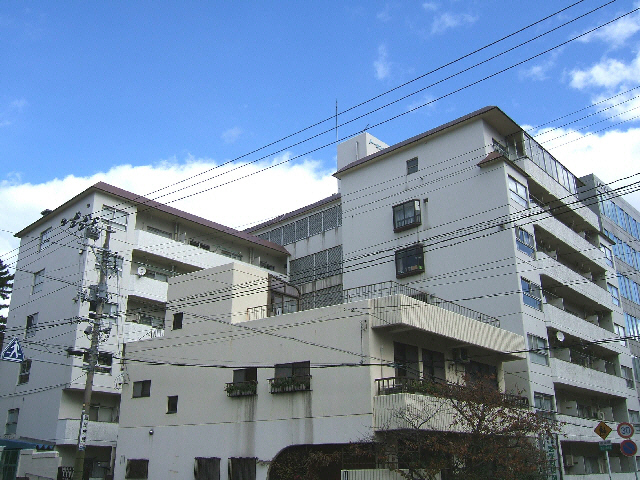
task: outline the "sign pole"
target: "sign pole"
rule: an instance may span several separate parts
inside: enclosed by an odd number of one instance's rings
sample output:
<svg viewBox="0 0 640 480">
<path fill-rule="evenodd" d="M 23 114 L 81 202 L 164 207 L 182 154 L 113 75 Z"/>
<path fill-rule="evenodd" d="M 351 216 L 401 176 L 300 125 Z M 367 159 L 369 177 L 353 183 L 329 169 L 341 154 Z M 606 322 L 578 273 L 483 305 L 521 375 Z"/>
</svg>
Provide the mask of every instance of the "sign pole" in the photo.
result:
<svg viewBox="0 0 640 480">
<path fill-rule="evenodd" d="M 608 450 L 605 450 L 606 459 L 608 476 L 609 476 L 609 480 L 612 480 L 610 464 L 609 455 Z"/>
</svg>

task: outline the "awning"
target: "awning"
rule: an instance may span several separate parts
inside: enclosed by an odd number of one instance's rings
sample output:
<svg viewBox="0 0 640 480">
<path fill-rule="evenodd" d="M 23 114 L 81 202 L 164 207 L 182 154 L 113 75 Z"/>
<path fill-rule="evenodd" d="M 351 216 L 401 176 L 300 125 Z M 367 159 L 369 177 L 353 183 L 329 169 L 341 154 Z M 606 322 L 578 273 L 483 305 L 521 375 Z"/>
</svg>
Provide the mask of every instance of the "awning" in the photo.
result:
<svg viewBox="0 0 640 480">
<path fill-rule="evenodd" d="M 26 449 L 49 450 L 53 450 L 56 445 L 49 443 L 39 442 L 36 440 L 18 439 L 14 439 L 0 438 L 0 445 L 6 449 Z"/>
</svg>

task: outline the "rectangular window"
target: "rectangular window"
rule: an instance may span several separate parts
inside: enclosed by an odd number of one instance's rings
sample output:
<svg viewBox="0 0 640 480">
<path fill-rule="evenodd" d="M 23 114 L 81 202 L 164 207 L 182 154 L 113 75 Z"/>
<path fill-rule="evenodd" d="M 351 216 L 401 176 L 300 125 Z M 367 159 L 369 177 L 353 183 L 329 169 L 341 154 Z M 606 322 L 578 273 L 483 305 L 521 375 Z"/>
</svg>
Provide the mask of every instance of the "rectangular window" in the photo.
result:
<svg viewBox="0 0 640 480">
<path fill-rule="evenodd" d="M 413 246 L 395 252 L 396 277 L 400 278 L 412 275 L 420 274 L 424 272 L 424 261 L 423 244 L 417 244 Z"/>
<path fill-rule="evenodd" d="M 9 409 L 8 411 L 7 420 L 5 428 L 5 435 L 16 434 L 19 414 L 19 407 L 14 409 Z"/>
<path fill-rule="evenodd" d="M 521 286 L 523 294 L 523 302 L 527 305 L 533 308 L 540 310 L 542 309 L 541 289 L 538 285 L 522 277 L 521 278 Z"/>
<path fill-rule="evenodd" d="M 225 390 L 230 397 L 257 395 L 257 368 L 253 367 L 248 368 L 238 369 L 233 371 L 233 383 L 226 383 Z"/>
<path fill-rule="evenodd" d="M 625 345 L 626 347 L 626 342 L 625 337 L 626 339 L 626 334 L 625 327 L 620 325 L 614 324 L 614 331 L 618 337 L 621 337 L 620 344 Z"/>
<path fill-rule="evenodd" d="M 608 265 L 613 267 L 613 257 L 612 250 L 608 247 L 604 245 L 600 245 L 600 248 L 604 255 L 604 257 L 605 261 Z"/>
<path fill-rule="evenodd" d="M 26 322 L 26 326 L 25 337 L 28 338 L 34 336 L 36 332 L 37 323 L 38 319 L 38 313 L 33 313 L 35 314 L 29 315 L 27 317 Z"/>
<path fill-rule="evenodd" d="M 127 231 L 127 224 L 128 214 L 126 211 L 117 209 L 103 204 L 101 215 L 103 222 L 117 230 Z"/>
<path fill-rule="evenodd" d="M 432 381 L 440 381 L 444 382 L 446 379 L 444 354 L 440 352 L 423 349 L 422 352 L 423 378 Z"/>
<path fill-rule="evenodd" d="M 89 421 L 99 422 L 104 423 L 114 423 L 118 421 L 118 414 L 117 407 L 109 406 L 105 406 L 97 404 L 91 404 L 89 411 Z"/>
<path fill-rule="evenodd" d="M 636 426 L 640 424 L 640 412 L 633 410 L 628 410 L 629 418 L 629 422 L 633 424 L 636 428 L 638 427 Z"/>
<path fill-rule="evenodd" d="M 179 312 L 174 314 L 173 315 L 173 330 L 175 330 L 182 329 L 183 325 L 183 312 Z"/>
<path fill-rule="evenodd" d="M 420 377 L 420 371 L 418 355 L 419 348 L 415 346 L 397 342 L 394 342 L 394 355 L 395 377 L 417 379 Z"/>
<path fill-rule="evenodd" d="M 40 235 L 39 251 L 43 251 L 51 245 L 51 240 L 53 232 L 53 229 L 50 227 L 43 231 Z"/>
<path fill-rule="evenodd" d="M 20 364 L 20 370 L 18 380 L 18 385 L 27 384 L 29 381 L 31 366 L 32 362 L 31 359 L 24 359 Z"/>
<path fill-rule="evenodd" d="M 149 460 L 145 459 L 127 459 L 125 479 L 130 479 L 141 480 L 148 479 L 148 466 Z"/>
<path fill-rule="evenodd" d="M 35 272 L 33 277 L 32 292 L 34 294 L 39 292 L 42 290 L 42 286 L 44 282 L 44 274 L 45 270 L 43 268 L 41 271 Z"/>
<path fill-rule="evenodd" d="M 216 457 L 196 457 L 194 467 L 194 480 L 220 480 L 220 458 Z"/>
<path fill-rule="evenodd" d="M 135 381 L 133 384 L 133 389 L 132 398 L 150 397 L 151 380 L 144 380 L 142 381 Z"/>
<path fill-rule="evenodd" d="M 229 474 L 228 476 L 229 480 L 256 480 L 256 458 L 242 457 L 238 458 L 232 457 L 229 460 L 228 470 Z"/>
<path fill-rule="evenodd" d="M 508 176 L 508 182 L 510 193 L 511 198 L 518 203 L 524 207 L 528 207 L 528 198 L 527 187 L 513 178 L 514 177 Z"/>
<path fill-rule="evenodd" d="M 175 396 L 168 396 L 167 399 L 167 414 L 173 414 L 177 413 L 178 405 L 178 397 L 177 395 Z"/>
<path fill-rule="evenodd" d="M 553 396 L 537 392 L 534 392 L 534 405 L 536 409 L 542 411 L 547 412 L 551 412 L 554 410 L 553 403 Z"/>
<path fill-rule="evenodd" d="M 394 232 L 399 232 L 421 224 L 421 219 L 420 200 L 411 200 L 393 207 L 393 216 Z"/>
<path fill-rule="evenodd" d="M 548 356 L 549 358 L 548 344 L 546 339 L 541 337 L 536 336 L 532 334 L 527 334 L 530 352 L 530 358 L 532 362 L 537 364 L 544 365 L 548 365 Z"/>
<path fill-rule="evenodd" d="M 416 157 L 406 161 L 407 169 L 407 175 L 415 173 L 418 171 L 418 158 Z"/>
<path fill-rule="evenodd" d="M 280 393 L 311 390 L 310 385 L 311 376 L 310 373 L 310 361 L 298 362 L 275 365 L 275 378 L 269 379 L 271 393 Z"/>
<path fill-rule="evenodd" d="M 621 366 L 621 375 L 626 381 L 627 387 L 631 389 L 635 388 L 633 377 L 633 372 L 632 368 L 624 366 Z"/>
<path fill-rule="evenodd" d="M 612 303 L 617 306 L 620 306 L 619 292 L 617 287 L 616 287 L 609 283 L 607 283 L 607 288 L 610 294 L 612 299 Z"/>
<path fill-rule="evenodd" d="M 532 257 L 534 253 L 535 249 L 535 244 L 534 237 L 530 233 L 523 229 L 519 227 L 515 227 L 515 233 L 517 245 L 517 248 L 521 251 Z"/>
</svg>

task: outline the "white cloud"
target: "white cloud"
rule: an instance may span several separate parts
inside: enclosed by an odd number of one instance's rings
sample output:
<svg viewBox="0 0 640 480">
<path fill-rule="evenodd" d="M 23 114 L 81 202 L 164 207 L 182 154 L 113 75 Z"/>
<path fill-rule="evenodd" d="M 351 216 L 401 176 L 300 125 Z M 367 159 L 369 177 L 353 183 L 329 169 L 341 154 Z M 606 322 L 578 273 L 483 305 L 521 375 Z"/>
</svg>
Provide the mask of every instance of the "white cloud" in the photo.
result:
<svg viewBox="0 0 640 480">
<path fill-rule="evenodd" d="M 379 80 L 384 80 L 390 75 L 391 63 L 388 59 L 388 54 L 387 50 L 386 45 L 382 44 L 378 48 L 378 57 L 373 63 L 375 71 L 376 77 Z"/>
<path fill-rule="evenodd" d="M 430 12 L 431 11 L 435 11 L 439 8 L 436 2 L 424 2 L 422 5 L 423 9 Z"/>
<path fill-rule="evenodd" d="M 596 40 L 602 41 L 608 44 L 612 47 L 617 47 L 625 43 L 631 37 L 640 30 L 640 15 L 636 13 L 622 18 L 591 33 L 583 37 L 580 37 L 579 41 L 586 43 Z"/>
<path fill-rule="evenodd" d="M 195 179 L 200 180 L 216 177 L 192 188 L 159 198 L 165 191 L 159 192 L 148 196 L 162 202 L 227 226 L 242 229 L 258 222 L 300 207 L 337 192 L 336 180 L 331 175 L 335 169 L 324 170 L 319 162 L 311 159 L 297 160 L 220 187 L 175 202 L 171 201 L 256 172 L 261 169 L 291 158 L 289 153 L 268 161 L 263 161 L 231 171 L 243 163 L 236 162 L 216 169 Z M 98 181 L 103 181 L 137 194 L 146 195 L 162 187 L 215 167 L 220 163 L 209 159 L 189 159 L 185 162 L 169 161 L 144 166 L 118 165 L 105 172 L 100 172 L 88 177 L 77 177 L 72 175 L 40 184 L 21 183 L 18 177 L 0 182 L 0 226 L 0 255 L 7 263 L 14 262 L 18 241 L 10 232 L 17 232 L 38 219 L 42 210 L 55 208 Z M 186 182 L 176 187 L 186 186 L 192 182 Z"/>
<path fill-rule="evenodd" d="M 28 102 L 24 99 L 17 99 L 11 102 L 11 107 L 17 109 L 21 110 L 23 108 L 28 105 Z"/>
<path fill-rule="evenodd" d="M 542 143 L 553 155 L 575 175 L 579 177 L 593 173 L 602 180 L 611 184 L 613 188 L 618 188 L 631 182 L 640 181 L 638 176 L 622 182 L 612 183 L 625 177 L 639 173 L 637 160 L 640 156 L 640 128 L 632 128 L 625 130 L 612 130 L 590 135 L 570 129 L 557 129 L 547 136 L 552 137 L 560 137 L 555 140 Z M 640 210 L 640 191 L 625 197 L 635 208 Z M 541 136 L 536 139 L 542 142 L 545 136 Z"/>
<path fill-rule="evenodd" d="M 432 24 L 431 31 L 432 34 L 443 34 L 446 30 L 457 27 L 474 23 L 477 21 L 477 17 L 471 16 L 473 15 L 463 13 L 457 14 L 449 12 L 445 12 L 435 18 Z"/>
<path fill-rule="evenodd" d="M 640 78 L 640 55 L 637 55 L 635 59 L 628 63 L 615 59 L 605 59 L 584 70 L 576 69 L 570 72 L 571 80 L 571 86 L 578 89 L 583 89 L 589 87 L 602 87 L 611 89 L 627 82 L 637 83 L 637 79 Z"/>
<path fill-rule="evenodd" d="M 387 4 L 384 9 L 380 11 L 376 14 L 376 18 L 381 21 L 383 22 L 387 22 L 391 20 L 390 8 L 391 7 Z"/>
<path fill-rule="evenodd" d="M 243 132 L 239 127 L 235 127 L 224 131 L 221 135 L 221 139 L 226 143 L 233 143 L 240 137 Z"/>
</svg>

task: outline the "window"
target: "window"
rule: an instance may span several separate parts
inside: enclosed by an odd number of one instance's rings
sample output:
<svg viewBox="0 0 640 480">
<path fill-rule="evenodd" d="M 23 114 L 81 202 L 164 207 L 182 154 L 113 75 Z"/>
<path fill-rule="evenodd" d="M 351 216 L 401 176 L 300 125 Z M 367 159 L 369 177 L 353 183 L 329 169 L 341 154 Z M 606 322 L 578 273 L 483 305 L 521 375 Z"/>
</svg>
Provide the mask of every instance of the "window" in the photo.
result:
<svg viewBox="0 0 640 480">
<path fill-rule="evenodd" d="M 609 283 L 607 283 L 607 288 L 611 295 L 613 305 L 620 306 L 619 292 L 617 287 L 616 287 Z"/>
<path fill-rule="evenodd" d="M 89 411 L 89 421 L 105 423 L 114 423 L 118 422 L 118 411 L 117 407 L 111 406 L 106 406 L 98 404 L 91 404 Z"/>
<path fill-rule="evenodd" d="M 226 384 L 225 390 L 230 397 L 243 396 L 249 396 L 256 395 L 257 391 L 257 368 L 253 367 L 248 368 L 233 370 L 233 382 Z"/>
<path fill-rule="evenodd" d="M 256 480 L 256 458 L 237 458 L 231 457 L 229 460 L 228 470 L 230 474 L 228 476 L 229 480 Z"/>
<path fill-rule="evenodd" d="M 620 325 L 614 324 L 614 331 L 618 337 L 621 337 L 621 340 L 619 340 L 620 344 L 621 344 L 626 346 L 626 334 L 625 327 Z"/>
<path fill-rule="evenodd" d="M 517 248 L 521 251 L 532 257 L 535 250 L 535 244 L 533 235 L 528 232 L 520 227 L 515 227 L 515 233 L 517 245 Z"/>
<path fill-rule="evenodd" d="M 636 429 L 637 429 L 640 424 L 640 412 L 633 410 L 628 410 L 629 418 L 629 422 L 633 424 Z"/>
<path fill-rule="evenodd" d="M 536 284 L 522 277 L 521 278 L 521 285 L 523 296 L 523 302 L 527 305 L 533 308 L 540 310 L 542 309 L 541 291 L 540 287 Z"/>
<path fill-rule="evenodd" d="M 600 245 L 600 248 L 604 255 L 605 261 L 609 266 L 613 266 L 613 259 L 612 250 L 608 247 L 604 245 Z"/>
<path fill-rule="evenodd" d="M 536 336 L 532 334 L 528 334 L 528 338 L 530 353 L 530 358 L 532 362 L 537 364 L 544 365 L 548 365 L 548 359 L 549 353 L 547 340 L 544 338 Z"/>
<path fill-rule="evenodd" d="M 418 171 L 418 158 L 416 157 L 406 161 L 407 169 L 407 175 L 415 173 Z"/>
<path fill-rule="evenodd" d="M 420 200 L 411 200 L 393 207 L 393 216 L 394 232 L 399 232 L 421 224 Z"/>
<path fill-rule="evenodd" d="M 133 384 L 133 391 L 132 398 L 150 397 L 151 380 L 145 380 L 143 381 L 135 381 Z"/>
<path fill-rule="evenodd" d="M 271 393 L 280 393 L 311 390 L 310 385 L 311 376 L 310 373 L 310 361 L 298 362 L 275 365 L 275 378 L 269 379 Z"/>
<path fill-rule="evenodd" d="M 178 403 L 178 397 L 177 395 L 175 396 L 168 396 L 167 399 L 167 414 L 173 414 L 177 413 Z"/>
<path fill-rule="evenodd" d="M 534 392 L 534 407 L 538 410 L 546 412 L 551 412 L 554 410 L 553 403 L 553 396 L 537 392 Z"/>
<path fill-rule="evenodd" d="M 196 457 L 194 467 L 194 480 L 220 480 L 220 458 L 216 457 Z"/>
<path fill-rule="evenodd" d="M 182 329 L 183 323 L 183 312 L 179 312 L 174 314 L 173 315 L 173 330 L 175 330 Z"/>
<path fill-rule="evenodd" d="M 417 244 L 413 246 L 402 250 L 395 251 L 396 277 L 400 278 L 412 275 L 420 274 L 424 272 L 424 257 L 422 244 Z"/>
<path fill-rule="evenodd" d="M 103 222 L 117 230 L 126 231 L 127 227 L 127 221 L 128 213 L 122 210 L 117 209 L 106 205 L 103 205 L 101 216 Z"/>
<path fill-rule="evenodd" d="M 50 227 L 45 230 L 40 234 L 40 238 L 39 251 L 43 251 L 51 245 L 51 240 L 53 232 L 53 229 Z"/>
<path fill-rule="evenodd" d="M 423 374 L 423 378 L 432 381 L 446 381 L 445 368 L 445 363 L 444 354 L 441 352 L 432 351 L 424 349 L 422 351 Z"/>
<path fill-rule="evenodd" d="M 42 289 L 42 285 L 44 282 L 44 274 L 45 270 L 43 268 L 41 271 L 35 272 L 33 278 L 32 293 L 37 293 L 41 291 Z"/>
<path fill-rule="evenodd" d="M 5 435 L 16 434 L 19 414 L 19 407 L 14 409 L 9 409 L 8 411 L 7 420 L 5 428 Z"/>
<path fill-rule="evenodd" d="M 633 373 L 632 368 L 624 366 L 621 366 L 621 375 L 626 381 L 627 387 L 633 390 L 634 386 Z"/>
<path fill-rule="evenodd" d="M 30 315 L 27 316 L 25 337 L 30 337 L 35 336 L 38 317 L 37 313 Z"/>
<path fill-rule="evenodd" d="M 18 385 L 20 385 L 28 383 L 30 374 L 31 366 L 32 362 L 31 359 L 24 359 L 20 364 L 20 370 L 18 380 Z"/>
<path fill-rule="evenodd" d="M 173 235 L 172 233 L 155 227 L 149 226 L 147 226 L 147 231 L 156 235 L 158 235 L 169 239 L 173 239 Z"/>
<path fill-rule="evenodd" d="M 148 465 L 149 461 L 146 459 L 127 459 L 125 479 L 139 480 L 148 479 Z"/>
<path fill-rule="evenodd" d="M 400 378 L 409 378 L 416 379 L 420 377 L 420 373 L 418 357 L 418 347 L 397 342 L 394 342 L 394 353 L 395 377 Z"/>
<path fill-rule="evenodd" d="M 528 207 L 528 198 L 527 187 L 510 176 L 509 175 L 508 182 L 511 199 L 512 199 L 524 207 Z"/>
</svg>

